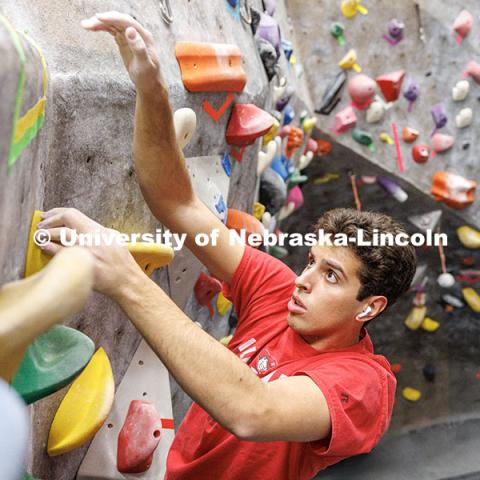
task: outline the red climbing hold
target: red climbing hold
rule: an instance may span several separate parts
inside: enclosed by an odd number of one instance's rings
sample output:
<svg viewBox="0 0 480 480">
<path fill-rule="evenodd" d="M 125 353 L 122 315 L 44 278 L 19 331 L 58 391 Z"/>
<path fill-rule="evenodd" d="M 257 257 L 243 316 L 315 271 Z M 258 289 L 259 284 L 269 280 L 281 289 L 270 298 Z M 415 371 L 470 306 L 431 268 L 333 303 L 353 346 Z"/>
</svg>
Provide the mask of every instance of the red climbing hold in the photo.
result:
<svg viewBox="0 0 480 480">
<path fill-rule="evenodd" d="M 403 70 L 398 71 L 383 75 L 376 78 L 376 81 L 384 97 L 387 102 L 392 102 L 398 99 L 401 89 L 402 84 L 405 76 L 405 71 Z"/>
<path fill-rule="evenodd" d="M 427 145 L 423 144 L 419 144 L 412 147 L 412 156 L 415 162 L 420 164 L 425 163 L 428 161 L 430 154 L 430 147 Z"/>
<path fill-rule="evenodd" d="M 204 272 L 201 272 L 194 287 L 194 293 L 197 300 L 200 305 L 209 305 L 214 296 L 222 290 L 222 286 L 221 282 L 217 279 L 213 277 L 208 275 Z"/>
<path fill-rule="evenodd" d="M 138 400 L 132 400 L 126 418 L 118 437 L 117 458 L 117 468 L 120 473 L 141 473 L 147 471 L 151 466 L 153 459 L 153 454 L 158 445 L 160 440 L 162 424 L 160 416 L 151 402 Z"/>
<path fill-rule="evenodd" d="M 255 142 L 256 139 L 264 135 L 270 130 L 274 123 L 274 119 L 270 114 L 263 110 L 252 104 L 235 104 L 230 117 L 226 132 L 226 142 L 231 145 L 242 146 L 249 145 Z"/>
</svg>

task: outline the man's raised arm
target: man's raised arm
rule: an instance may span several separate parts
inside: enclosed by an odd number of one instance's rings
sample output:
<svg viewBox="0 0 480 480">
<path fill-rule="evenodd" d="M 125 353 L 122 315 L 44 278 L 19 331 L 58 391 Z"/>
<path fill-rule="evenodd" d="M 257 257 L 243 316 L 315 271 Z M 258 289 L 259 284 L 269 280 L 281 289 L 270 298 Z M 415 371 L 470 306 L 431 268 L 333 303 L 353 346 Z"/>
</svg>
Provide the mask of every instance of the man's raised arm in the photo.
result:
<svg viewBox="0 0 480 480">
<path fill-rule="evenodd" d="M 229 282 L 242 257 L 244 245 L 230 243 L 228 229 L 200 200 L 194 192 L 182 153 L 176 141 L 172 110 L 168 100 L 168 90 L 162 76 L 152 34 L 130 16 L 116 12 L 105 12 L 82 22 L 83 27 L 91 31 L 104 31 L 113 35 L 119 48 L 124 64 L 137 90 L 134 137 L 134 153 L 136 172 L 143 195 L 150 209 L 157 219 L 174 232 L 187 234 L 186 245 L 209 270 L 217 278 Z M 217 246 L 200 247 L 194 243 L 195 234 L 202 232 L 210 233 L 214 228 L 219 230 Z"/>
</svg>

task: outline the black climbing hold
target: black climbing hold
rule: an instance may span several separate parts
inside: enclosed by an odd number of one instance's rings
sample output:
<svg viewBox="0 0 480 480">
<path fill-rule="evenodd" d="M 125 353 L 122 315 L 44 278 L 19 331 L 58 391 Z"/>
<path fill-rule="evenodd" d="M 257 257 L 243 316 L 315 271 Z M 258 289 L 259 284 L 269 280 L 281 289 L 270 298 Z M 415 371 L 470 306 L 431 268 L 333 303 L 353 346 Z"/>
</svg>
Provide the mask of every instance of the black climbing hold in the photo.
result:
<svg viewBox="0 0 480 480">
<path fill-rule="evenodd" d="M 231 309 L 231 311 L 228 322 L 231 330 L 235 329 L 238 323 L 238 319 L 233 309 Z"/>
<path fill-rule="evenodd" d="M 426 380 L 432 382 L 435 380 L 436 370 L 435 372 L 435 367 L 431 364 L 426 364 L 423 368 L 423 374 Z"/>
<path fill-rule="evenodd" d="M 340 101 L 340 94 L 345 84 L 347 77 L 344 71 L 342 69 L 328 84 L 322 98 L 322 103 L 320 107 L 315 112 L 320 114 L 329 115 L 336 106 Z"/>
<path fill-rule="evenodd" d="M 252 7 L 250 9 L 252 21 L 251 22 L 251 27 L 253 35 L 255 35 L 261 18 L 261 12 Z"/>
<path fill-rule="evenodd" d="M 276 75 L 277 71 L 277 56 L 276 51 L 273 45 L 269 42 L 261 38 L 255 38 L 256 44 L 269 81 Z"/>
<path fill-rule="evenodd" d="M 468 150 L 470 146 L 470 143 L 468 142 L 464 142 L 462 146 L 463 151 L 464 150 Z"/>
<path fill-rule="evenodd" d="M 264 205 L 265 205 L 266 211 L 270 212 L 272 216 L 279 212 L 282 207 L 285 203 L 287 195 L 287 190 L 285 182 L 279 174 L 271 168 L 267 168 L 261 175 L 260 183 L 259 202 Z"/>
</svg>

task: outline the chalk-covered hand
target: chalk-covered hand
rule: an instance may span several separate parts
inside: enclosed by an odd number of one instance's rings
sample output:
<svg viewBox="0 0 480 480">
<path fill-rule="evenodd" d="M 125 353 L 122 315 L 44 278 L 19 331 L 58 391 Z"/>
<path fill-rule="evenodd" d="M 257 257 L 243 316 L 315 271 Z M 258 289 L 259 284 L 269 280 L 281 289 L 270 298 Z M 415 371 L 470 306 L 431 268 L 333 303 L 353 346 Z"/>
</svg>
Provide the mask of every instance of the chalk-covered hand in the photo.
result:
<svg viewBox="0 0 480 480">
<path fill-rule="evenodd" d="M 42 214 L 42 221 L 38 224 L 38 228 L 47 230 L 50 235 L 51 242 L 41 247 L 44 252 L 49 255 L 54 255 L 67 246 L 79 245 L 84 246 L 94 255 L 94 289 L 117 300 L 132 279 L 139 274 L 144 274 L 126 247 L 119 240 L 119 232 L 102 226 L 74 208 L 54 208 Z"/>
<path fill-rule="evenodd" d="M 132 81 L 140 93 L 151 94 L 158 92 L 159 86 L 166 89 L 166 87 L 161 74 L 158 56 L 155 49 L 154 40 L 151 32 L 146 29 L 137 21 L 129 15 L 113 11 L 98 13 L 93 17 L 83 20 L 81 24 L 83 28 L 90 31 L 97 32 L 101 31 L 110 33 L 114 37 L 119 49 L 122 59 Z"/>
</svg>

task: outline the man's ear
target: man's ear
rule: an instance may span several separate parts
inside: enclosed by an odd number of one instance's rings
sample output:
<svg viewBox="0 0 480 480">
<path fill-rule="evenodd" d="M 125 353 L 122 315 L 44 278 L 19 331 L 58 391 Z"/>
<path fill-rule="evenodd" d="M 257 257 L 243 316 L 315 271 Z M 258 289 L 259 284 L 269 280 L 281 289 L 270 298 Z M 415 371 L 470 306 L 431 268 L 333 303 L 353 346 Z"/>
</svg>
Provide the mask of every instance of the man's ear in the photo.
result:
<svg viewBox="0 0 480 480">
<path fill-rule="evenodd" d="M 386 308 L 388 304 L 388 299 L 384 296 L 372 296 L 362 301 L 362 310 L 358 311 L 354 319 L 363 323 L 371 320 L 380 314 Z"/>
</svg>

